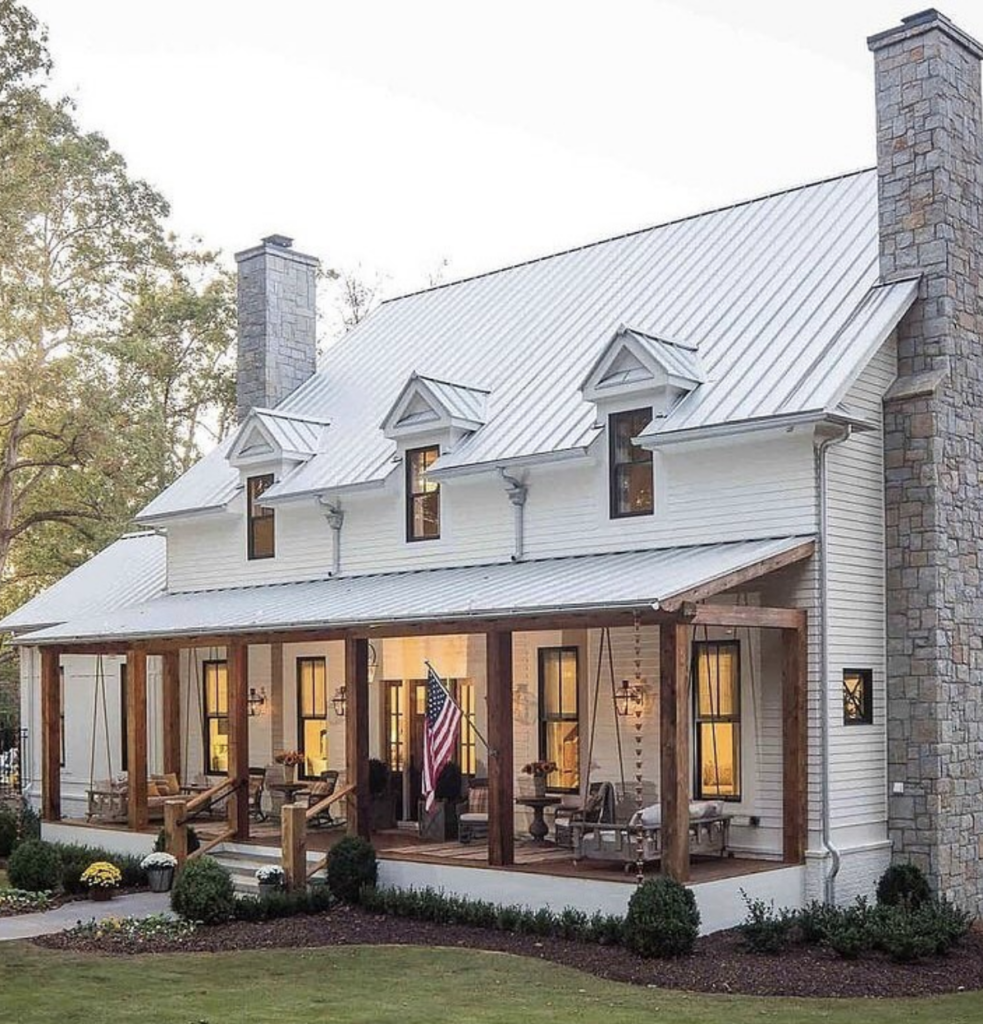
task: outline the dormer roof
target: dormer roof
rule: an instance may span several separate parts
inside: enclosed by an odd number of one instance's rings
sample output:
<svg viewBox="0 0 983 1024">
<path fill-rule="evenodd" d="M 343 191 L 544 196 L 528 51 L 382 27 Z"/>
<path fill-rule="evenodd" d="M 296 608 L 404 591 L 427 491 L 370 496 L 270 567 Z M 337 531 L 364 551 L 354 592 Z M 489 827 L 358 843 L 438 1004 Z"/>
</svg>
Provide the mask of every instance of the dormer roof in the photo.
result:
<svg viewBox="0 0 983 1024">
<path fill-rule="evenodd" d="M 625 393 L 671 386 L 688 392 L 706 380 L 696 345 L 672 340 L 622 324 L 617 329 L 596 359 L 581 383 L 581 391 L 587 400 L 595 401 Z"/>
<path fill-rule="evenodd" d="M 449 382 L 414 373 L 409 377 L 382 421 L 381 428 L 386 437 L 392 438 L 453 428 L 471 433 L 486 423 L 487 390 Z"/>
<path fill-rule="evenodd" d="M 260 462 L 286 460 L 296 462 L 306 461 L 322 449 L 329 422 L 323 419 L 274 410 L 254 408 L 242 422 L 231 440 L 228 457 L 229 463 L 234 466 Z"/>
</svg>

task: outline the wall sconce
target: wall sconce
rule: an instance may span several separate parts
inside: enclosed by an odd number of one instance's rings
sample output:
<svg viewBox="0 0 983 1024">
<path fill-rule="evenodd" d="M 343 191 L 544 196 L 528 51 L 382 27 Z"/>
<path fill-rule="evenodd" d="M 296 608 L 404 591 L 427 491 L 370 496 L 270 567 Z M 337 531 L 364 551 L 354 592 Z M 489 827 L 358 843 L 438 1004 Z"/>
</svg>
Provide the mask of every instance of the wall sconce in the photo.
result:
<svg viewBox="0 0 983 1024">
<path fill-rule="evenodd" d="M 628 680 L 624 678 L 614 697 L 615 708 L 618 715 L 624 717 L 631 715 L 634 711 L 642 705 L 644 697 L 643 688 L 631 685 Z"/>
<path fill-rule="evenodd" d="M 248 712 L 249 716 L 252 717 L 262 714 L 267 699 L 265 688 L 256 689 L 255 687 L 251 687 L 247 696 Z"/>
<path fill-rule="evenodd" d="M 345 717 L 347 701 L 347 689 L 345 685 L 341 685 L 336 689 L 331 701 L 333 707 L 336 714 L 341 718 Z"/>
</svg>

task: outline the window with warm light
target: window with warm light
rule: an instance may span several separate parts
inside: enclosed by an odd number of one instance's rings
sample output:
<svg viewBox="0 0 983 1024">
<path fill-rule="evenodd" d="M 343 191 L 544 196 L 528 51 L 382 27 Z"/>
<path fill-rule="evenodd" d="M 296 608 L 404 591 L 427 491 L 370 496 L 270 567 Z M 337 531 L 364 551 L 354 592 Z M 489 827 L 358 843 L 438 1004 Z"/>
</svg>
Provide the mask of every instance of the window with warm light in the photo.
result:
<svg viewBox="0 0 983 1024">
<path fill-rule="evenodd" d="M 440 539 L 440 485 L 428 477 L 427 473 L 440 456 L 439 446 L 429 446 L 406 451 L 406 481 L 407 541 Z"/>
<path fill-rule="evenodd" d="M 738 641 L 701 641 L 693 644 L 693 661 L 696 755 L 695 798 L 739 800 L 741 781 L 740 765 L 741 747 L 740 670 L 740 646 Z"/>
<path fill-rule="evenodd" d="M 845 725 L 869 725 L 873 723 L 873 677 L 871 669 L 844 669 L 843 674 L 843 719 Z"/>
<path fill-rule="evenodd" d="M 579 789 L 580 774 L 579 753 L 578 649 L 574 647 L 540 648 L 539 655 L 539 755 L 541 760 L 554 762 L 558 768 L 547 776 L 547 788 L 556 791 L 575 791 Z"/>
<path fill-rule="evenodd" d="M 259 499 L 274 483 L 273 473 L 248 478 L 247 483 L 247 551 L 248 559 L 255 560 L 275 557 L 275 518 L 274 509 L 259 505 Z"/>
<path fill-rule="evenodd" d="M 406 745 L 406 720 L 403 701 L 404 685 L 402 680 L 388 680 L 383 683 L 384 701 L 383 748 L 386 752 L 386 762 L 391 772 L 400 772 L 404 769 Z"/>
<path fill-rule="evenodd" d="M 462 713 L 460 725 L 459 754 L 458 760 L 462 774 L 473 778 L 477 771 L 475 720 L 475 688 L 472 680 L 458 680 L 455 685 L 455 697 Z"/>
<path fill-rule="evenodd" d="M 228 772 L 229 739 L 228 718 L 228 678 L 227 661 L 204 661 L 203 666 L 203 677 L 205 700 L 205 757 L 206 773 L 223 774 Z"/>
<path fill-rule="evenodd" d="M 654 478 L 653 453 L 632 443 L 632 438 L 638 436 L 651 421 L 652 412 L 649 407 L 609 415 L 610 516 L 617 518 L 652 514 L 654 510 Z"/>
<path fill-rule="evenodd" d="M 326 659 L 322 657 L 297 658 L 298 712 L 298 734 L 304 759 L 301 769 L 302 778 L 318 778 L 328 767 L 327 730 L 327 694 Z"/>
</svg>

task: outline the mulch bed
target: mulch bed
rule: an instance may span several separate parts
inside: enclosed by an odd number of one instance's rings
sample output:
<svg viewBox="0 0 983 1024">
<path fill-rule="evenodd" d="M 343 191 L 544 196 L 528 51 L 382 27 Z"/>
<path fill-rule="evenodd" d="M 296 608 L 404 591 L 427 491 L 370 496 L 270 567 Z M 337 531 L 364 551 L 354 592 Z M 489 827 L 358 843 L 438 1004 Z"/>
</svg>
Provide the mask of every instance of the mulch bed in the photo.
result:
<svg viewBox="0 0 983 1024">
<path fill-rule="evenodd" d="M 896 964 L 880 954 L 868 954 L 858 961 L 847 961 L 822 948 L 796 945 L 777 957 L 744 952 L 736 931 L 722 932 L 700 939 L 694 955 L 672 960 L 644 960 L 619 947 L 608 947 L 556 939 L 516 935 L 459 925 L 445 925 L 383 916 L 345 907 L 321 915 L 301 916 L 265 922 L 238 922 L 199 930 L 183 940 L 132 941 L 116 937 L 102 942 L 56 935 L 33 940 L 48 948 L 119 955 L 154 952 L 219 952 L 255 949 L 349 945 L 410 945 L 491 950 L 542 959 L 575 968 L 603 978 L 640 985 L 705 992 L 779 996 L 844 997 L 919 996 L 983 988 L 983 934 L 975 932 L 947 956 L 909 965 Z"/>
</svg>

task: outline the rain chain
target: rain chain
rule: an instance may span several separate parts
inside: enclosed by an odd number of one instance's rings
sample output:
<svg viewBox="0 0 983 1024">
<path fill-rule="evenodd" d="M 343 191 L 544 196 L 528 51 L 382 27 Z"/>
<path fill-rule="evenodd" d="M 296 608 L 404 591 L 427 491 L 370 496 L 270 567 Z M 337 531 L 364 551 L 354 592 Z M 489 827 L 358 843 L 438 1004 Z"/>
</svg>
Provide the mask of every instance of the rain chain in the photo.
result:
<svg viewBox="0 0 983 1024">
<path fill-rule="evenodd" d="M 640 699 L 635 702 L 634 709 L 635 753 L 635 795 L 636 811 L 641 812 L 643 805 L 642 769 L 642 716 L 644 701 Z M 633 616 L 634 636 L 634 677 L 635 694 L 642 695 L 640 618 L 637 610 Z M 639 886 L 644 880 L 644 831 L 639 827 L 635 833 L 636 853 L 636 879 Z"/>
</svg>

